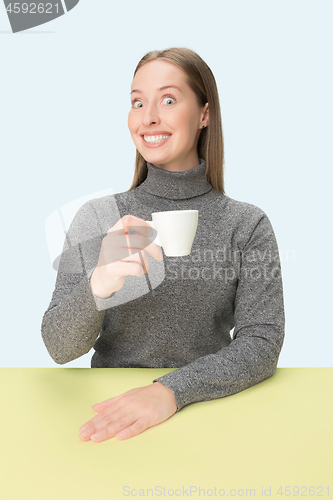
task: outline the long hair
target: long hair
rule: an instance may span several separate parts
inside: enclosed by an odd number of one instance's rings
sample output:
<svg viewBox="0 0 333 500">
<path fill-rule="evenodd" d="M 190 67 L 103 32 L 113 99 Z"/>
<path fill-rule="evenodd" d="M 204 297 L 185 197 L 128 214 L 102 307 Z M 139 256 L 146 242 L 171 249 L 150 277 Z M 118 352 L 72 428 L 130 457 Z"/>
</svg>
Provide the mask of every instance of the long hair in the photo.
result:
<svg viewBox="0 0 333 500">
<path fill-rule="evenodd" d="M 205 159 L 206 169 L 206 179 L 212 186 L 216 190 L 224 194 L 224 145 L 219 97 L 216 82 L 213 74 L 210 68 L 198 54 L 190 49 L 181 47 L 182 48 L 171 48 L 160 51 L 156 50 L 148 52 L 139 62 L 135 70 L 133 77 L 134 78 L 138 70 L 145 64 L 156 59 L 160 59 L 174 64 L 182 68 L 186 75 L 186 79 L 187 83 L 194 92 L 199 106 L 202 107 L 208 102 L 209 115 L 209 122 L 208 126 L 201 130 L 197 147 L 198 157 Z M 135 170 L 132 184 L 129 191 L 140 185 L 146 179 L 148 171 L 146 161 L 137 149 L 136 151 Z"/>
</svg>

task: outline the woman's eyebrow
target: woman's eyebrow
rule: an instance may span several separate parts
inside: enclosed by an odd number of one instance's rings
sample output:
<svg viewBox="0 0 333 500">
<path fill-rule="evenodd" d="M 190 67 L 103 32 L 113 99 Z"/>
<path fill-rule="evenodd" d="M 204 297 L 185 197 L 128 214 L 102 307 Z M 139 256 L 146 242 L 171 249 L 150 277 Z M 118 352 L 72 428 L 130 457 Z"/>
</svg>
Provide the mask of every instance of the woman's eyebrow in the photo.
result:
<svg viewBox="0 0 333 500">
<path fill-rule="evenodd" d="M 165 85 L 167 86 L 163 86 L 158 89 L 157 90 L 161 91 L 166 89 L 169 88 L 175 88 L 182 92 L 183 92 L 178 86 L 174 85 Z M 135 92 L 140 93 L 144 92 L 143 91 L 138 89 L 134 89 L 129 93 L 131 94 Z"/>
</svg>

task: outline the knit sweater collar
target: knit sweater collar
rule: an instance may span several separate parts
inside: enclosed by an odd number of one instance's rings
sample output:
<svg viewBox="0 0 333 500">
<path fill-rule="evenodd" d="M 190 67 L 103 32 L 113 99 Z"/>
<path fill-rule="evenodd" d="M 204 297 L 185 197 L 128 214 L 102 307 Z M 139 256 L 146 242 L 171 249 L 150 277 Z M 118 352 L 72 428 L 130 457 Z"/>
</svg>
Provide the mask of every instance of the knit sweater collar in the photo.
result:
<svg viewBox="0 0 333 500">
<path fill-rule="evenodd" d="M 199 165 L 189 170 L 178 172 L 167 171 L 155 166 L 147 161 L 147 167 L 148 171 L 146 179 L 141 183 L 140 188 L 149 193 L 161 197 L 169 199 L 188 199 L 209 192 L 212 188 L 211 184 L 206 179 L 205 175 L 206 167 L 205 160 L 201 158 Z"/>
</svg>

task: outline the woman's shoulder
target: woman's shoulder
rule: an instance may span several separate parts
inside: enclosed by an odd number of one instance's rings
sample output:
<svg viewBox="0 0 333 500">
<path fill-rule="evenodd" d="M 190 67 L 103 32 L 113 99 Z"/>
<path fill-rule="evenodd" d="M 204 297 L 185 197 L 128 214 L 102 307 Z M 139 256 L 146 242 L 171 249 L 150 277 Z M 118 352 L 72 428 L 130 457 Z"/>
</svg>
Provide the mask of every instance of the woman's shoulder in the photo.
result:
<svg viewBox="0 0 333 500">
<path fill-rule="evenodd" d="M 95 210 L 99 212 L 103 212 L 103 210 L 109 211 L 111 206 L 114 209 L 116 209 L 119 202 L 120 203 L 126 201 L 131 198 L 133 192 L 124 191 L 126 192 L 114 193 L 110 193 L 103 196 L 92 197 L 82 205 L 80 209 L 82 212 L 87 211 Z"/>
<path fill-rule="evenodd" d="M 210 210 L 218 213 L 219 220 L 225 231 L 232 233 L 238 242 L 239 245 L 242 249 L 251 237 L 260 238 L 264 235 L 267 236 L 274 233 L 272 225 L 269 218 L 264 210 L 258 206 L 249 202 L 236 200 L 225 194 L 216 192 L 216 198 L 217 204 L 210 204 Z"/>
<path fill-rule="evenodd" d="M 267 216 L 263 209 L 251 203 L 234 199 L 227 195 L 218 192 L 214 190 L 218 200 L 221 204 L 221 208 L 226 212 L 237 219 L 239 218 L 244 220 L 244 219 L 260 219 L 263 217 Z"/>
<path fill-rule="evenodd" d="M 92 231 L 99 230 L 105 233 L 111 227 L 120 219 L 123 205 L 128 199 L 128 195 L 126 192 L 122 193 L 115 193 L 109 192 L 108 194 L 96 196 L 92 195 L 79 206 L 72 221 L 72 226 L 77 227 L 82 231 Z"/>
</svg>

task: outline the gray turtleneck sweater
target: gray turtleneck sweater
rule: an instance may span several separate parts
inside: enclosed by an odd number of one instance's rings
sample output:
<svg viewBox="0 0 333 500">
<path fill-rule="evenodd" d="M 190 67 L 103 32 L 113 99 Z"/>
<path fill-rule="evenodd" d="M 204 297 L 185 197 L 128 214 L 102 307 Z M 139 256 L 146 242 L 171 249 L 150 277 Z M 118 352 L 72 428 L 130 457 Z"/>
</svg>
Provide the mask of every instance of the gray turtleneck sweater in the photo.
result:
<svg viewBox="0 0 333 500">
<path fill-rule="evenodd" d="M 250 387 L 274 374 L 284 337 L 284 311 L 281 272 L 277 243 L 268 217 L 261 209 L 251 204 L 234 200 L 214 190 L 205 177 L 205 162 L 200 158 L 200 164 L 191 170 L 180 172 L 171 172 L 160 169 L 149 163 L 147 178 L 141 185 L 130 191 L 88 201 L 79 209 L 70 226 L 60 261 L 55 288 L 49 306 L 42 319 L 42 337 L 50 355 L 57 364 L 64 364 L 85 354 L 94 347 L 91 368 L 123 367 L 174 368 L 171 372 L 156 379 L 173 391 L 178 411 L 188 404 L 228 396 Z M 185 257 L 167 257 L 163 252 L 163 261 L 157 261 L 148 254 L 150 265 L 148 272 L 139 278 L 135 276 L 126 276 L 124 286 L 106 299 L 97 298 L 90 289 L 90 277 L 97 264 L 102 241 L 107 232 L 122 216 L 129 214 L 150 221 L 152 212 L 195 209 L 199 211 L 198 226 L 190 255 Z"/>
</svg>

